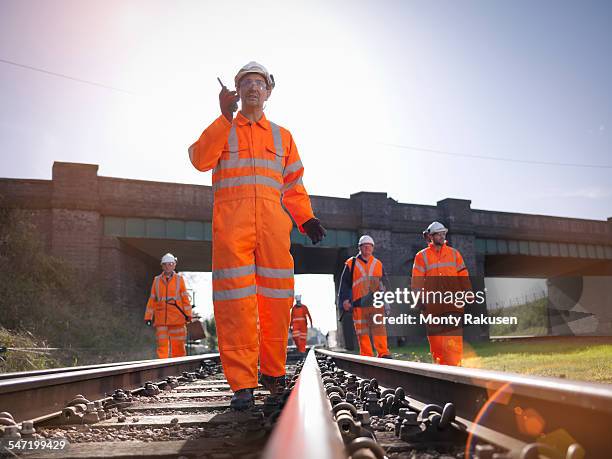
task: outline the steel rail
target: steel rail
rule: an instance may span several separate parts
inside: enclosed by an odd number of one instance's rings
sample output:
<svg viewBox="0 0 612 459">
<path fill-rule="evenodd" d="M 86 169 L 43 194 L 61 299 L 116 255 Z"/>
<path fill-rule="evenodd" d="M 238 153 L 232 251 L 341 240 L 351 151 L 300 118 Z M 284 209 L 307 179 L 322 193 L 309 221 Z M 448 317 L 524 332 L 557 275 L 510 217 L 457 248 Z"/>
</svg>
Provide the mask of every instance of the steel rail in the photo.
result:
<svg viewBox="0 0 612 459">
<path fill-rule="evenodd" d="M 283 459 L 289 457 L 293 459 L 335 459 L 346 458 L 344 446 L 337 424 L 333 420 L 331 412 L 331 406 L 322 383 L 320 370 L 313 350 L 309 350 L 299 377 L 284 407 L 269 441 L 263 453 L 263 459 Z"/>
<path fill-rule="evenodd" d="M 363 378 L 376 378 L 381 385 L 392 387 L 402 386 L 410 398 L 425 403 L 435 403 L 441 405 L 451 401 L 455 406 L 458 416 L 464 420 L 469 431 L 493 443 L 504 442 L 497 434 L 506 436 L 505 442 L 514 441 L 529 443 L 542 440 L 542 435 L 561 435 L 571 439 L 585 448 L 588 457 L 604 457 L 610 449 L 609 429 L 612 416 L 612 385 L 586 383 L 555 378 L 537 377 L 483 370 L 367 357 L 324 350 L 316 350 L 322 355 L 333 358 L 337 367 Z"/>
<path fill-rule="evenodd" d="M 192 356 L 146 361 L 126 362 L 113 366 L 37 376 L 22 377 L 0 381 L 0 411 L 11 412 L 16 422 L 44 417 L 62 410 L 67 402 L 73 399 L 75 395 L 80 394 L 91 400 L 101 399 L 112 393 L 116 389 L 134 389 L 142 386 L 146 381 L 160 381 L 168 376 L 177 375 L 184 371 L 193 371 L 199 368 L 201 362 L 205 360 L 217 360 L 220 354 L 204 354 Z"/>
<path fill-rule="evenodd" d="M 62 367 L 46 369 L 4 373 L 0 373 L 0 381 L 5 380 L 28 377 L 39 376 L 62 373 L 94 369 L 111 367 L 137 363 L 151 362 L 157 359 L 148 359 L 144 360 L 127 362 L 122 362 L 99 364 L 69 367 Z"/>
</svg>

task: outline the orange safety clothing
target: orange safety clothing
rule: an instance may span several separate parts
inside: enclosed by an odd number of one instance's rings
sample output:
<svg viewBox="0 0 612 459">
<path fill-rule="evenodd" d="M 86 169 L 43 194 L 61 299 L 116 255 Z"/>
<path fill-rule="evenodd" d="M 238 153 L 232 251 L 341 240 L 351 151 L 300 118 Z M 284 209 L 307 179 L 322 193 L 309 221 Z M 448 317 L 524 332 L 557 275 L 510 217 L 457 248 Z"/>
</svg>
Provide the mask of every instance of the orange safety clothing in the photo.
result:
<svg viewBox="0 0 612 459">
<path fill-rule="evenodd" d="M 296 305 L 292 308 L 291 313 L 292 336 L 299 352 L 305 352 L 307 340 L 307 329 L 308 331 L 307 319 L 312 327 L 312 319 L 306 305 L 302 304 L 300 306 Z"/>
<path fill-rule="evenodd" d="M 145 312 L 144 321 L 153 320 L 156 330 L 158 358 L 167 358 L 169 354 L 169 341 L 171 346 L 171 357 L 186 356 L 185 350 L 186 332 L 185 324 L 191 320 L 192 308 L 183 276 L 173 272 L 169 278 L 163 273 L 155 277 Z"/>
<path fill-rule="evenodd" d="M 259 359 L 261 373 L 270 376 L 281 376 L 285 374 L 286 347 L 294 286 L 293 259 L 290 253 L 290 234 L 293 224 L 285 208 L 303 233 L 303 223 L 314 217 L 309 197 L 302 183 L 303 167 L 295 144 L 289 131 L 267 120 L 265 115 L 253 123 L 239 112 L 231 124 L 222 114 L 204 131 L 198 141 L 189 148 L 190 161 L 200 171 L 214 170 L 212 179 L 214 196 L 213 217 L 213 302 L 218 334 L 220 355 L 226 377 L 232 390 L 258 387 L 257 364 Z"/>
<path fill-rule="evenodd" d="M 458 250 L 450 246 L 445 242 L 438 251 L 433 243 L 429 243 L 428 247 L 418 252 L 414 260 L 412 275 L 412 289 L 427 292 L 438 292 L 443 293 L 471 290 L 471 285 L 468 271 L 462 256 Z M 461 364 L 463 344 L 462 327 L 442 326 L 433 326 L 427 325 L 427 331 L 431 354 L 435 363 L 457 366 Z M 465 309 L 456 307 L 453 303 L 427 302 L 424 306 L 424 313 L 439 316 L 451 315 L 462 316 Z"/>
<path fill-rule="evenodd" d="M 372 294 L 378 291 L 384 291 L 384 286 L 382 282 L 383 274 L 383 265 L 381 261 L 372 256 L 366 261 L 360 256 L 349 258 L 346 262 L 345 272 L 353 272 L 352 287 L 353 321 L 361 355 L 374 356 L 370 339 L 371 334 L 378 357 L 390 355 L 387 344 L 386 326 L 379 320 L 374 320 L 375 315 L 385 316 L 384 308 L 374 307 Z M 352 267 L 355 259 L 355 268 Z"/>
</svg>

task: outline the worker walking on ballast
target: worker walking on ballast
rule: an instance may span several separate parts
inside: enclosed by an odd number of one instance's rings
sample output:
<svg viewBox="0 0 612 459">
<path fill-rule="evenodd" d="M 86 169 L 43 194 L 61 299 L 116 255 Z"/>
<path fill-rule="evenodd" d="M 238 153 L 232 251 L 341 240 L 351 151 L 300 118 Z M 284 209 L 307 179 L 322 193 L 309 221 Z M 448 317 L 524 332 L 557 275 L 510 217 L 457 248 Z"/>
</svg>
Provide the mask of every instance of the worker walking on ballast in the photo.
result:
<svg viewBox="0 0 612 459">
<path fill-rule="evenodd" d="M 312 319 L 307 306 L 301 302 L 301 295 L 295 295 L 296 302 L 291 311 L 291 326 L 292 336 L 299 353 L 306 353 L 307 336 L 308 327 L 312 327 Z M 306 323 L 308 319 L 309 325 Z"/>
<path fill-rule="evenodd" d="M 448 230 L 444 225 L 438 222 L 432 222 L 422 234 L 428 243 L 428 247 L 418 252 L 415 257 L 412 273 L 412 290 L 416 291 L 440 293 L 444 296 L 448 292 L 468 291 L 472 289 L 467 268 L 460 252 L 447 244 L 446 237 Z M 461 366 L 463 350 L 463 325 L 454 326 L 446 325 L 427 325 L 427 332 L 433 363 L 456 366 Z M 452 303 L 433 303 L 419 304 L 422 313 L 440 317 L 452 315 L 463 319 L 464 309 Z"/>
<path fill-rule="evenodd" d="M 183 276 L 174 271 L 178 260 L 172 254 L 168 253 L 162 257 L 161 264 L 163 272 L 154 279 L 144 318 L 146 326 L 154 325 L 156 330 L 157 346 L 157 358 L 181 357 L 186 355 L 185 345 L 186 341 L 186 323 L 191 322 L 192 312 L 192 307 Z"/>
<path fill-rule="evenodd" d="M 346 260 L 340 282 L 339 297 L 338 302 L 342 315 L 352 311 L 355 331 L 359 346 L 360 354 L 366 356 L 373 356 L 373 352 L 370 333 L 378 356 L 382 358 L 391 358 L 387 343 L 387 335 L 384 323 L 374 320 L 375 314 L 386 314 L 383 308 L 374 307 L 374 293 L 385 290 L 383 279 L 385 275 L 382 262 L 373 256 L 374 248 L 374 240 L 368 235 L 364 235 L 359 240 L 359 254 Z"/>
<path fill-rule="evenodd" d="M 226 378 L 234 394 L 230 405 L 235 409 L 245 409 L 253 406 L 253 391 L 258 385 L 258 360 L 260 365 L 262 385 L 273 395 L 283 393 L 285 386 L 285 366 L 291 306 L 293 302 L 294 265 L 290 250 L 291 216 L 301 232 L 306 233 L 314 244 L 323 239 L 325 230 L 313 213 L 310 200 L 302 181 L 304 171 L 294 139 L 288 130 L 266 119 L 263 109 L 275 85 L 274 79 L 262 65 L 251 61 L 237 73 L 234 80 L 237 92 L 223 86 L 219 96 L 221 114 L 189 149 L 189 157 L 194 167 L 202 172 L 213 169 L 212 180 L 214 198 L 212 256 L 213 300 L 220 354 Z M 239 99 L 242 109 L 233 117 Z"/>
</svg>

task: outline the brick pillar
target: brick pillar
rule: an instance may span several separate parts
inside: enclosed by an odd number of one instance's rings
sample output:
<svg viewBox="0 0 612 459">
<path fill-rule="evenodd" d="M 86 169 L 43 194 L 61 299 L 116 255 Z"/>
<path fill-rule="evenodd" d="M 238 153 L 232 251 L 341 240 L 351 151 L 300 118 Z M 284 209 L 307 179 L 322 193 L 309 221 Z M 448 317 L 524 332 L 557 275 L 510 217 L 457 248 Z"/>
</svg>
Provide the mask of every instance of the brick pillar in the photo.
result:
<svg viewBox="0 0 612 459">
<path fill-rule="evenodd" d="M 474 290 L 484 290 L 484 274 L 485 270 L 484 263 L 484 256 L 478 256 L 476 249 L 476 237 L 473 228 L 471 201 L 448 198 L 437 202 L 441 222 L 449 229 L 448 238 L 450 245 L 458 250 L 462 255 L 469 272 Z M 489 340 L 489 325 L 464 327 L 464 338 L 468 341 L 476 341 Z M 472 305 L 465 311 L 475 315 L 487 314 L 486 302 L 481 305 Z"/>
<path fill-rule="evenodd" d="M 99 212 L 98 179 L 97 175 L 98 165 L 93 165 L 55 162 L 53 166 L 52 181 L 51 253 L 66 260 L 82 273 L 96 273 L 99 267 L 99 257 L 100 237 L 102 233 L 102 220 Z"/>
</svg>

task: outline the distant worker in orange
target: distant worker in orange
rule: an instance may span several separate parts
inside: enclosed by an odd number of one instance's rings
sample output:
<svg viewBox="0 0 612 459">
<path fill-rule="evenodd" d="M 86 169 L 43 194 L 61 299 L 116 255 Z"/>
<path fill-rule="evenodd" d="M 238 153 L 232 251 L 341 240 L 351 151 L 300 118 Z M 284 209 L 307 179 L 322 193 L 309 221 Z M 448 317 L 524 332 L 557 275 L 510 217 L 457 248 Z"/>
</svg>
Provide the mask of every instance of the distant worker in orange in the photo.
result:
<svg viewBox="0 0 612 459">
<path fill-rule="evenodd" d="M 448 245 L 445 238 L 449 230 L 438 222 L 432 222 L 422 234 L 428 242 L 428 247 L 418 252 L 415 257 L 412 273 L 412 289 L 427 292 L 454 292 L 471 290 L 471 284 L 468 271 L 462 256 L 458 250 Z M 446 365 L 460 366 L 463 352 L 463 327 L 450 325 L 427 325 L 427 332 L 431 355 L 434 363 Z M 421 305 L 422 313 L 440 317 L 452 315 L 463 319 L 464 307 L 460 308 L 451 303 L 445 305 L 438 302 L 428 302 Z"/>
<path fill-rule="evenodd" d="M 292 336 L 299 352 L 302 353 L 306 352 L 307 335 L 308 327 L 312 327 L 312 319 L 307 306 L 301 302 L 301 295 L 295 295 L 296 302 L 291 311 L 291 324 Z M 309 325 L 306 323 L 308 319 Z"/>
<path fill-rule="evenodd" d="M 290 235 L 293 223 L 316 244 L 325 236 L 325 230 L 313 213 L 310 200 L 302 181 L 304 171 L 294 139 L 288 130 L 268 120 L 264 114 L 264 104 L 270 96 L 275 85 L 274 78 L 260 63 L 250 62 L 239 70 L 234 79 L 236 91 L 230 91 L 223 85 L 219 97 L 221 114 L 189 149 L 189 157 L 194 167 L 202 172 L 213 169 L 212 182 L 214 195 L 212 268 L 214 308 L 221 360 L 227 380 L 234 393 L 230 404 L 233 409 L 246 409 L 253 406 L 253 391 L 258 385 L 258 360 L 260 365 L 262 385 L 274 395 L 282 393 L 285 387 L 285 366 L 290 315 L 294 291 L 294 265 L 290 250 Z M 234 119 L 237 101 L 241 99 L 241 109 Z"/>
<path fill-rule="evenodd" d="M 368 235 L 364 235 L 359 240 L 359 254 L 347 260 L 341 277 L 339 293 L 339 304 L 343 310 L 342 314 L 352 311 L 354 326 L 359 345 L 360 354 L 366 356 L 374 356 L 370 336 L 372 333 L 372 339 L 379 358 L 391 358 L 387 343 L 387 337 L 385 325 L 378 320 L 374 320 L 374 316 L 386 312 L 380 308 L 374 307 L 374 293 L 386 289 L 383 281 L 386 277 L 382 262 L 373 256 L 374 248 L 374 239 Z"/>
<path fill-rule="evenodd" d="M 180 357 L 186 355 L 185 345 L 186 341 L 186 323 L 191 322 L 192 314 L 192 307 L 183 276 L 175 272 L 177 260 L 172 254 L 168 253 L 162 257 L 161 262 L 163 272 L 154 279 L 144 318 L 146 326 L 154 325 L 156 330 L 157 346 L 157 358 Z"/>
</svg>

